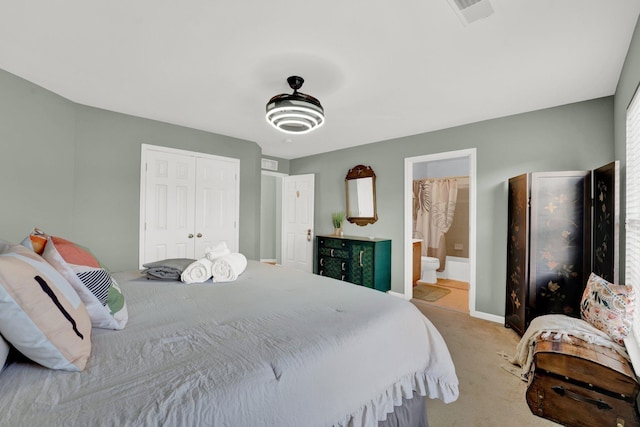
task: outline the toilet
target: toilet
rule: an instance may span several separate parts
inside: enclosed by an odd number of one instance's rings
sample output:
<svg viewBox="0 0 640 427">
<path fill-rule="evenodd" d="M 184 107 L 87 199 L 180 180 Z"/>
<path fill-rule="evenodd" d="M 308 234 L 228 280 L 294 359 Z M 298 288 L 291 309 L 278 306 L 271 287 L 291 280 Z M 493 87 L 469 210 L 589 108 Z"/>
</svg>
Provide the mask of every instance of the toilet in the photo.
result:
<svg viewBox="0 0 640 427">
<path fill-rule="evenodd" d="M 420 281 L 428 283 L 433 284 L 437 283 L 437 277 L 436 270 L 440 267 L 440 263 L 438 258 L 423 256 L 421 258 L 421 277 Z"/>
</svg>

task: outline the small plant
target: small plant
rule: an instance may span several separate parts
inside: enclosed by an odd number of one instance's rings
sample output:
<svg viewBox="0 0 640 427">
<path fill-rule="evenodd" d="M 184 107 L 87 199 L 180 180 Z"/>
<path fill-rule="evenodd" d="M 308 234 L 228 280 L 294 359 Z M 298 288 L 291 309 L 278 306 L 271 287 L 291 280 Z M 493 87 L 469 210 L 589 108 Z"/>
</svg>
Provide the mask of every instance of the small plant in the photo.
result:
<svg viewBox="0 0 640 427">
<path fill-rule="evenodd" d="M 342 211 L 338 211 L 340 212 L 336 212 L 332 213 L 332 221 L 334 228 L 338 229 L 342 228 L 342 225 L 345 219 L 346 214 Z"/>
</svg>

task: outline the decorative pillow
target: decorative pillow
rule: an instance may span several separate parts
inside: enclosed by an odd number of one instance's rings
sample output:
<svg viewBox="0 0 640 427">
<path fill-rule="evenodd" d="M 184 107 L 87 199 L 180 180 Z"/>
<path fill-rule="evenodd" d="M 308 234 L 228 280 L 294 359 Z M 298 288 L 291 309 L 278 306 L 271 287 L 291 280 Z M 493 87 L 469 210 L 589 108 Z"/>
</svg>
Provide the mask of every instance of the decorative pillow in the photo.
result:
<svg viewBox="0 0 640 427">
<path fill-rule="evenodd" d="M 38 255 L 24 246 L 2 244 L 0 248 L 0 334 L 19 351 L 28 358 L 48 368 L 75 371 L 80 371 L 84 369 L 91 350 L 91 322 L 85 307 L 71 285 L 49 264 Z"/>
<path fill-rule="evenodd" d="M 48 237 L 44 247 L 43 258 L 51 264 L 74 288 L 87 308 L 93 326 L 98 328 L 111 329 L 123 329 L 128 321 L 128 314 L 124 297 L 117 283 L 108 272 L 101 265 L 91 252 L 70 241 L 57 237 Z"/>
<path fill-rule="evenodd" d="M 0 336 L 0 371 L 1 373 L 4 367 L 5 367 L 6 363 L 9 353 L 10 347 L 8 343 L 3 339 L 1 335 Z"/>
<path fill-rule="evenodd" d="M 632 286 L 616 285 L 611 283 L 591 272 L 584 292 L 581 304 L 581 318 L 607 334 L 619 344 L 623 345 L 623 340 L 629 333 L 632 327 L 634 308 L 635 294 Z"/>
</svg>

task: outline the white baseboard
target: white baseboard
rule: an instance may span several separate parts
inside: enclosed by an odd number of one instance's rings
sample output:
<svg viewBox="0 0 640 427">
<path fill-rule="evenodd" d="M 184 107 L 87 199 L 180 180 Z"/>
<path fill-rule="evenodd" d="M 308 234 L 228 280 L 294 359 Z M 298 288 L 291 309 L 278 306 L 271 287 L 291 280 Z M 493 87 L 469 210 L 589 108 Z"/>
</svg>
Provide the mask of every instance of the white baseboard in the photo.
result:
<svg viewBox="0 0 640 427">
<path fill-rule="evenodd" d="M 471 317 L 479 318 L 485 320 L 491 321 L 496 323 L 500 323 L 504 324 L 505 320 L 506 319 L 502 316 L 495 315 L 487 313 L 477 311 L 473 311 L 470 313 Z"/>
<path fill-rule="evenodd" d="M 475 311 L 470 312 L 470 316 L 481 319 L 503 324 L 505 323 L 505 318 L 502 316 L 495 315 L 487 313 Z M 405 294 L 392 291 L 387 291 L 387 293 L 396 297 L 406 300 Z"/>
<path fill-rule="evenodd" d="M 404 293 L 400 293 L 393 291 L 387 291 L 387 293 L 396 297 L 407 300 L 407 299 Z"/>
</svg>

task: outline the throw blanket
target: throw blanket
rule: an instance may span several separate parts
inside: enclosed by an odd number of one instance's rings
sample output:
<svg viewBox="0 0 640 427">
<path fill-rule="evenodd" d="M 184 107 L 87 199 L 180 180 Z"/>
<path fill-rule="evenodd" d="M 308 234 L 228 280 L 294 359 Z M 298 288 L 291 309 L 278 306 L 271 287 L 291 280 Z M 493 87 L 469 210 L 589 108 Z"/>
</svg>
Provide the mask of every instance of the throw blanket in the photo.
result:
<svg viewBox="0 0 640 427">
<path fill-rule="evenodd" d="M 194 259 L 179 258 L 175 259 L 169 259 L 143 264 L 146 269 L 142 272 L 147 275 L 147 279 L 154 280 L 179 280 L 183 271 L 191 264 L 197 260 Z"/>
<path fill-rule="evenodd" d="M 627 359 L 630 359 L 625 349 L 616 343 L 604 332 L 596 328 L 584 320 L 563 315 L 554 315 L 541 316 L 534 318 L 523 336 L 516 349 L 516 354 L 510 360 L 511 363 L 522 367 L 520 378 L 527 382 L 533 360 L 534 346 L 536 340 L 539 335 L 544 339 L 548 339 L 561 340 L 565 342 L 572 343 L 574 338 L 583 340 L 589 343 L 599 345 L 613 349 Z"/>
<path fill-rule="evenodd" d="M 205 257 L 194 262 L 187 267 L 181 275 L 181 281 L 187 284 L 196 283 L 202 283 L 206 281 L 212 277 L 212 270 L 213 262 Z"/>
<path fill-rule="evenodd" d="M 221 242 L 213 247 L 209 247 L 205 248 L 205 255 L 208 260 L 214 261 L 218 258 L 222 257 L 231 253 L 230 248 L 229 250 L 225 242 Z"/>
<path fill-rule="evenodd" d="M 232 253 L 216 259 L 213 264 L 212 270 L 213 280 L 215 282 L 224 282 L 235 281 L 239 275 L 243 273 L 247 266 L 247 259 L 242 253 Z"/>
</svg>

